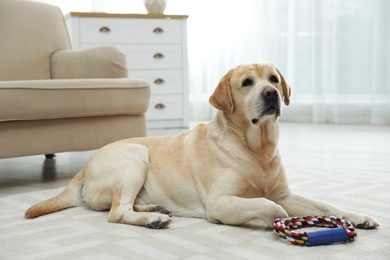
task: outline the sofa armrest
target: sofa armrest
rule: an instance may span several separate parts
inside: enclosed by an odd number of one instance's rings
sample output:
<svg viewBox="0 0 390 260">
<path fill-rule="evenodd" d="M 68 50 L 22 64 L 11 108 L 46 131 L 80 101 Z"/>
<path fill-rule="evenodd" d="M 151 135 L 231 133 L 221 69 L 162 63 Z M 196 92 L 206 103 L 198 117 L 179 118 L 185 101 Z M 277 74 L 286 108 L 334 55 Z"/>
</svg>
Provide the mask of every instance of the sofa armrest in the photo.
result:
<svg viewBox="0 0 390 260">
<path fill-rule="evenodd" d="M 127 78 L 128 73 L 125 55 L 117 48 L 113 46 L 102 46 L 100 47 L 96 47 L 83 50 L 61 50 L 54 53 L 51 58 L 51 75 L 52 79 L 70 79 L 93 78 Z"/>
</svg>

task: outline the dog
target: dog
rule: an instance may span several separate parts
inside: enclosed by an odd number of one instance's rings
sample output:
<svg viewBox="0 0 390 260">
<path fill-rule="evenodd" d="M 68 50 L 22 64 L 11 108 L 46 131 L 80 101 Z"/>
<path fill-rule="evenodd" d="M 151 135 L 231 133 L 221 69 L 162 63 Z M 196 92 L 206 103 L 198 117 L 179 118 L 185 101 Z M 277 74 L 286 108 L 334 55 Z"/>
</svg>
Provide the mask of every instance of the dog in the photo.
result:
<svg viewBox="0 0 390 260">
<path fill-rule="evenodd" d="M 209 100 L 218 111 L 214 119 L 208 124 L 202 124 L 189 131 L 173 136 L 133 138 L 115 142 L 102 148 L 92 155 L 85 168 L 75 175 L 63 192 L 52 198 L 37 204 L 28 209 L 25 214 L 25 218 L 33 218 L 86 203 L 91 209 L 99 211 L 109 210 L 108 217 L 109 222 L 144 226 L 152 228 L 166 228 L 172 220 L 172 216 L 203 218 L 213 223 L 240 225 L 250 221 L 260 219 L 271 228 L 276 219 L 290 216 L 331 215 L 344 217 L 358 228 L 370 229 L 379 226 L 378 222 L 370 216 L 341 209 L 332 205 L 307 198 L 296 194 L 289 188 L 281 158 L 277 148 L 279 131 L 278 120 L 281 115 L 282 105 L 290 103 L 291 89 L 278 69 L 270 63 L 240 65 L 232 69 L 223 76 Z"/>
</svg>

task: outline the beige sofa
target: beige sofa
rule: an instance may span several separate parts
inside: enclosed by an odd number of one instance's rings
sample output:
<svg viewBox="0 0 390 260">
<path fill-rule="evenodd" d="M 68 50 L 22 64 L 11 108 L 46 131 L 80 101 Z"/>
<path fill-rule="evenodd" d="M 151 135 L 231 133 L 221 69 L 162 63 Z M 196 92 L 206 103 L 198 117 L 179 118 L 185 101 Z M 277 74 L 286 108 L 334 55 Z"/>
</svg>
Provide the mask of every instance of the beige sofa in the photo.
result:
<svg viewBox="0 0 390 260">
<path fill-rule="evenodd" d="M 72 51 L 63 15 L 57 7 L 37 2 L 14 0 L 0 0 L 0 158 L 5 158 L 41 154 L 51 154 L 68 151 L 78 151 L 96 149 L 115 140 L 146 135 L 146 126 L 145 113 L 149 104 L 150 90 L 147 81 L 127 79 L 127 69 L 124 54 L 116 47 L 101 47 L 80 51 Z"/>
</svg>

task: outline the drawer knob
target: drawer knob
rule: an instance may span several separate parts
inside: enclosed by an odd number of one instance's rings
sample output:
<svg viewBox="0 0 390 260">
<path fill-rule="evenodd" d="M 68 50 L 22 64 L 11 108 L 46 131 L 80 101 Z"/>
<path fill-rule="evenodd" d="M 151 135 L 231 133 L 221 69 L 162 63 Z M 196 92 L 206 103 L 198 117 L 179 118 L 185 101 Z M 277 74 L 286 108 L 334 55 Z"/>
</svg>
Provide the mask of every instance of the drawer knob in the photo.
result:
<svg viewBox="0 0 390 260">
<path fill-rule="evenodd" d="M 160 85 L 165 83 L 165 81 L 163 79 L 159 78 L 155 80 L 154 83 Z"/>
<path fill-rule="evenodd" d="M 154 29 L 153 32 L 157 34 L 163 33 L 164 31 L 162 28 L 158 27 Z"/>
<path fill-rule="evenodd" d="M 102 33 L 107 33 L 111 31 L 112 30 L 108 27 L 104 26 L 102 27 L 98 30 Z"/>
<path fill-rule="evenodd" d="M 164 55 L 160 53 L 156 53 L 153 57 L 156 59 L 163 59 L 164 57 Z"/>
<path fill-rule="evenodd" d="M 161 103 L 159 103 L 155 105 L 155 109 L 160 110 L 161 110 L 165 109 L 165 105 Z"/>
</svg>

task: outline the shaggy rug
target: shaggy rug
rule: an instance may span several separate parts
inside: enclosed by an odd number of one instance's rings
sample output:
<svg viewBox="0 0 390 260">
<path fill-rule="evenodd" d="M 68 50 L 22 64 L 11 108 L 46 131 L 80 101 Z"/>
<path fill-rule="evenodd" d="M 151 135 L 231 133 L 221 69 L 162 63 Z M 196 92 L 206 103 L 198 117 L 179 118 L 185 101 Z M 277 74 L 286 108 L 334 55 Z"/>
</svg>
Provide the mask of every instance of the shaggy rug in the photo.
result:
<svg viewBox="0 0 390 260">
<path fill-rule="evenodd" d="M 83 207 L 73 208 L 31 220 L 24 219 L 23 215 L 25 210 L 34 203 L 48 198 L 60 192 L 63 188 L 7 196 L 0 198 L 0 260 L 33 259 L 191 259 L 350 259 L 354 258 L 365 259 L 390 259 L 390 176 L 386 174 L 371 176 L 367 174 L 317 170 L 296 167 L 288 176 L 293 190 L 312 198 L 327 201 L 341 207 L 375 216 L 382 226 L 375 230 L 359 230 L 354 242 L 312 247 L 303 247 L 291 245 L 285 240 L 277 237 L 270 228 L 259 222 L 251 222 L 244 226 L 214 225 L 202 219 L 175 217 L 168 229 L 156 230 L 140 227 L 107 223 L 107 212 L 95 212 Z"/>
</svg>

